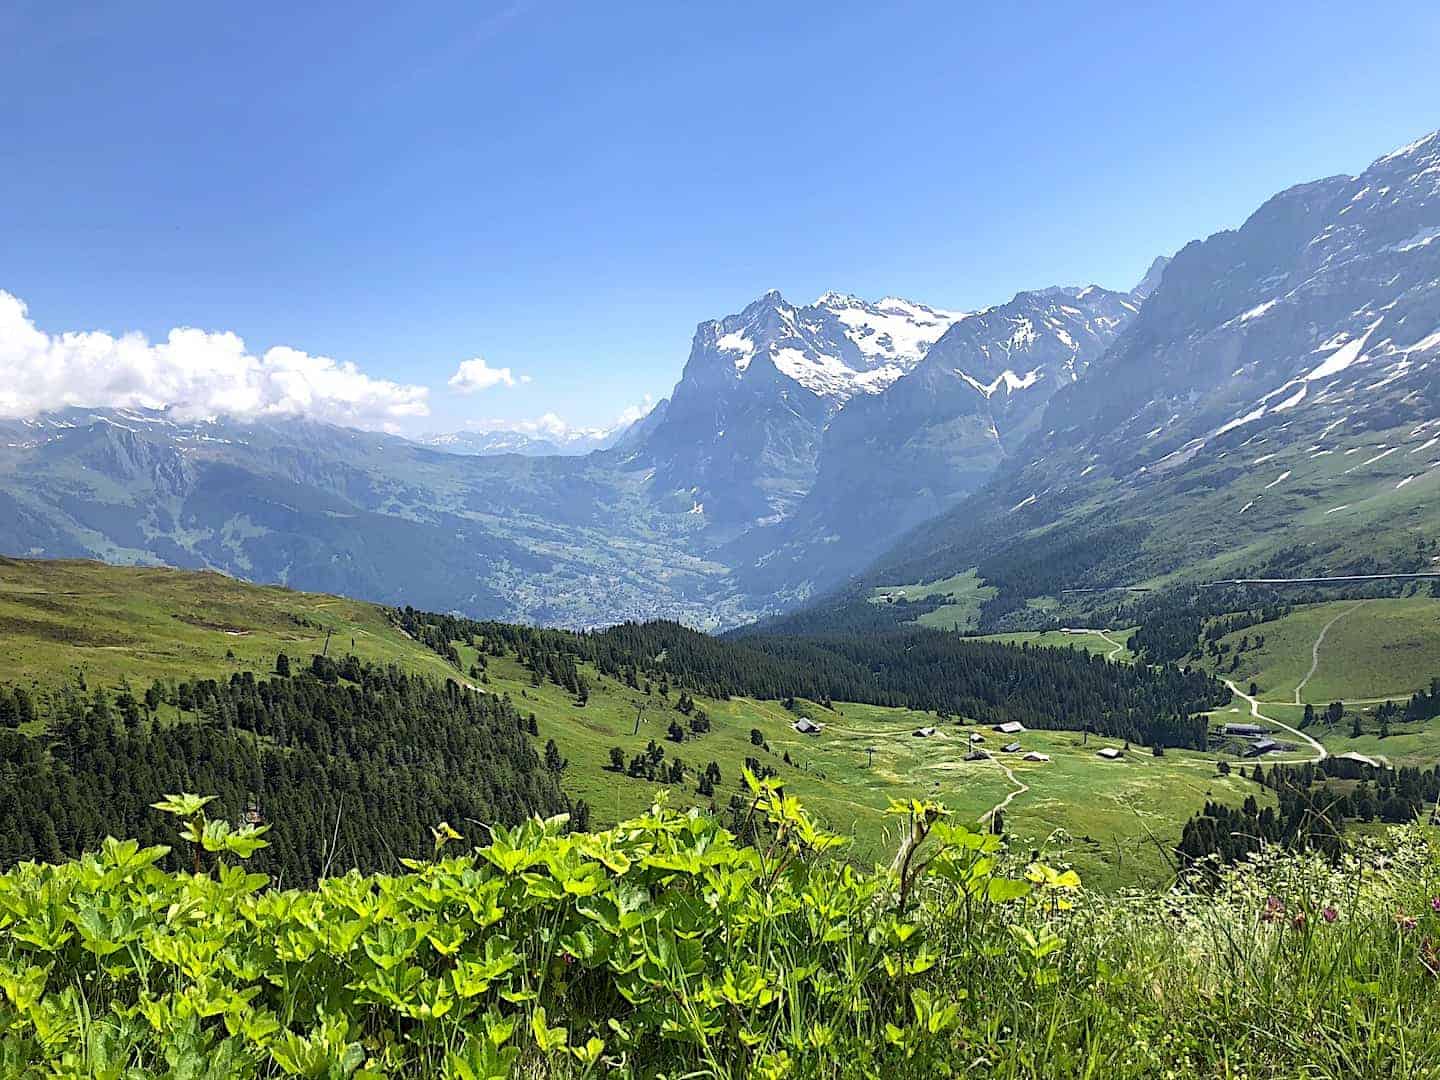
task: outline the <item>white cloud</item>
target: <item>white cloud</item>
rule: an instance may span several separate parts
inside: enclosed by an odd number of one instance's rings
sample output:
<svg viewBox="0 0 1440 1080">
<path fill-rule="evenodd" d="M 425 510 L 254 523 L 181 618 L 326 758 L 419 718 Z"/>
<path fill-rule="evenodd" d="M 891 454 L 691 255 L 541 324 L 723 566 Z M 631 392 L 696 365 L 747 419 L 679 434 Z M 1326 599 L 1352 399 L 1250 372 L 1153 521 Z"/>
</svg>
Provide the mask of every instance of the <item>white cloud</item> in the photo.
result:
<svg viewBox="0 0 1440 1080">
<path fill-rule="evenodd" d="M 641 402 L 630 406 L 621 412 L 611 430 L 627 427 L 641 419 L 653 410 L 655 403 L 652 395 L 646 393 Z"/>
<path fill-rule="evenodd" d="M 369 377 L 352 364 L 278 345 L 257 356 L 248 352 L 242 339 L 234 333 L 173 328 L 163 342 L 153 343 L 137 332 L 116 337 L 101 331 L 72 331 L 53 336 L 35 327 L 22 300 L 0 289 L 0 416 L 24 416 L 68 406 L 171 409 L 181 416 L 301 416 L 344 425 L 395 430 L 398 420 L 429 415 L 427 388 Z"/>
<path fill-rule="evenodd" d="M 632 424 L 650 412 L 654 405 L 654 398 L 647 393 L 642 401 L 623 410 L 613 423 L 596 427 L 577 427 L 552 411 L 532 419 L 485 419 L 469 420 L 464 424 L 467 429 L 484 433 L 507 431 L 559 441 L 565 441 L 583 438 L 602 439 Z"/>
<path fill-rule="evenodd" d="M 483 419 L 467 421 L 465 425 L 467 429 L 485 433 L 500 431 L 510 431 L 529 435 L 562 439 L 573 436 L 598 435 L 603 433 L 602 429 L 576 428 L 554 412 L 549 412 L 532 419 Z"/>
<path fill-rule="evenodd" d="M 521 375 L 517 380 L 509 367 L 499 368 L 490 368 L 483 357 L 476 357 L 461 363 L 455 373 L 448 381 L 448 385 L 461 394 L 470 394 L 502 385 L 513 387 L 519 383 L 530 383 L 530 376 Z"/>
</svg>

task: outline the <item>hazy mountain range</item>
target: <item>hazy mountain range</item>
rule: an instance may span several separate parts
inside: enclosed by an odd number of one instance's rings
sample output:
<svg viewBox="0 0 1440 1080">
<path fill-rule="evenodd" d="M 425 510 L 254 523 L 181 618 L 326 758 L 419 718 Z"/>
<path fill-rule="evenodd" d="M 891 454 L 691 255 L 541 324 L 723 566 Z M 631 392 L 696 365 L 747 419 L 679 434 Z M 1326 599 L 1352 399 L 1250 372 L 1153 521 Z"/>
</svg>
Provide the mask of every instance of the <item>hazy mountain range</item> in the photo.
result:
<svg viewBox="0 0 1440 1080">
<path fill-rule="evenodd" d="M 667 614 L 711 629 L 786 610 L 835 589 L 819 611 L 869 604 L 877 586 L 932 580 L 975 568 L 1000 592 L 987 607 L 990 621 L 1024 620 L 1036 599 L 1078 582 L 1115 583 L 1276 562 L 1313 566 L 1395 557 L 1433 524 L 1440 432 L 1435 361 L 1440 357 L 1440 139 L 1432 135 L 1381 159 L 1360 175 L 1306 183 L 1275 196 L 1238 229 L 1193 242 L 1127 292 L 1090 286 L 1037 289 L 976 313 L 890 297 L 873 302 L 834 292 L 799 307 L 770 291 L 736 314 L 699 324 L 675 392 L 635 425 L 610 431 L 487 431 L 435 436 L 419 443 L 302 421 L 182 421 L 161 412 L 74 409 L 0 424 L 0 551 L 211 567 L 249 578 L 482 615 L 583 625 Z"/>
</svg>

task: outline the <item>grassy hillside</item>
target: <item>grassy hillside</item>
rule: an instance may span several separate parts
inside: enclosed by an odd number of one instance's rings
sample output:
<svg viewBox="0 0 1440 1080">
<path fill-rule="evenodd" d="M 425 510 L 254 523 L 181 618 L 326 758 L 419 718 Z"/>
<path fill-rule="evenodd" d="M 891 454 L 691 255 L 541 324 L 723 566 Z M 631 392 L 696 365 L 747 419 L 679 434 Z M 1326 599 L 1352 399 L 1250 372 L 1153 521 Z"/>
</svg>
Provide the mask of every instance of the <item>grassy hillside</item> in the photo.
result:
<svg viewBox="0 0 1440 1080">
<path fill-rule="evenodd" d="M 440 676 L 453 673 L 437 655 L 404 637 L 375 605 L 335 597 L 247 584 L 220 574 L 156 568 L 115 567 L 91 562 L 0 559 L 0 638 L 4 643 L 4 681 L 50 685 L 83 675 L 88 684 L 113 688 L 126 678 L 139 687 L 156 678 L 228 676 L 233 671 L 271 672 L 278 652 L 304 658 L 324 648 L 327 632 L 333 632 L 331 652 L 356 654 L 363 662 L 396 663 L 413 673 Z"/>
<path fill-rule="evenodd" d="M 881 587 L 872 591 L 871 600 L 874 604 L 892 605 L 902 601 L 913 604 L 924 602 L 926 606 L 913 621 L 930 628 L 946 630 L 973 630 L 979 626 L 981 610 L 984 602 L 995 597 L 997 589 L 987 586 L 973 570 L 932 583 Z"/>
<path fill-rule="evenodd" d="M 1431 678 L 1440 674 L 1440 599 L 1418 597 L 1398 599 L 1347 600 L 1301 606 L 1282 619 L 1232 633 L 1220 640 L 1226 654 L 1218 666 L 1240 685 L 1256 682 L 1263 700 L 1294 703 L 1299 688 L 1300 702 L 1321 705 L 1337 700 L 1364 702 L 1387 698 L 1403 698 L 1429 685 Z M 1250 648 L 1239 652 L 1242 639 L 1248 640 Z M 1239 666 L 1230 667 L 1238 654 Z"/>
<path fill-rule="evenodd" d="M 969 724 L 948 722 L 934 738 L 915 738 L 914 729 L 939 723 L 932 713 L 837 701 L 831 709 L 802 700 L 795 709 L 826 725 L 821 736 L 802 736 L 791 727 L 797 716 L 776 700 L 694 698 L 712 722 L 709 733 L 692 735 L 677 692 L 647 694 L 585 666 L 590 699 L 580 708 L 571 692 L 545 680 L 539 686 L 514 654 L 488 657 L 482 690 L 511 698 L 521 715 L 535 714 L 537 751 L 552 739 L 567 762 L 561 780 L 566 792 L 589 803 L 597 823 L 611 823 L 642 813 L 662 791 L 674 806 L 724 807 L 737 788 L 747 757 L 775 771 L 828 827 L 852 840 L 851 855 L 862 863 L 888 859 L 898 840 L 884 811 L 893 798 L 941 798 L 964 820 L 974 820 L 1013 795 L 1003 814 L 1007 830 L 1027 844 L 1049 844 L 1057 857 L 1071 861 L 1099 886 L 1160 879 L 1168 870 L 1161 848 L 1174 842 L 1183 823 L 1207 798 L 1232 802 L 1263 793 L 1237 777 L 1220 777 L 1213 756 L 1173 750 L 1159 759 L 1140 749 L 1119 763 L 1105 763 L 1073 732 L 1032 732 L 1022 737 L 1022 746 L 1052 755 L 1050 763 L 1027 763 L 997 751 L 1006 740 L 986 730 L 986 746 L 997 758 L 967 762 Z M 116 568 L 91 563 L 2 560 L 0 564 L 0 635 L 8 663 L 0 681 L 32 687 L 43 710 L 48 694 L 83 677 L 86 687 L 116 689 L 127 679 L 138 693 L 156 679 L 224 677 L 241 670 L 267 677 L 281 651 L 304 664 L 331 637 L 331 656 L 397 664 L 413 673 L 479 684 L 469 673 L 479 657 L 469 642 L 459 643 L 460 669 L 402 633 L 372 604 L 248 585 L 220 575 L 157 569 Z M 683 782 L 637 778 L 610 768 L 610 749 L 619 746 L 627 762 L 653 742 L 664 749 L 666 769 L 678 758 L 687 766 Z M 1108 653 L 1114 647 L 1096 635 L 1065 635 L 1063 643 Z M 721 772 L 713 796 L 699 794 L 697 775 L 713 761 Z M 155 719 L 167 724 L 194 717 L 162 703 Z M 673 721 L 686 732 L 679 744 L 666 737 Z M 1051 645 L 1051 634 L 1032 642 Z"/>
<path fill-rule="evenodd" d="M 1074 647 L 1117 661 L 1132 661 L 1134 656 L 1127 643 L 1134 631 L 1132 627 L 1121 629 L 1080 629 L 1002 633 L 982 636 L 977 640 L 992 641 L 1016 645 L 1027 644 L 1033 647 Z"/>
<path fill-rule="evenodd" d="M 1373 419 L 1332 429 L 1315 417 L 1229 440 L 1235 444 L 1138 485 L 1108 477 L 1103 466 L 1089 476 L 1061 477 L 1046 470 L 1070 458 L 1060 454 L 915 530 L 847 592 L 776 624 L 782 629 L 808 630 L 818 623 L 868 625 L 887 615 L 901 622 L 924 618 L 945 629 L 1021 630 L 1058 621 L 1082 626 L 1126 595 L 1118 592 L 1066 593 L 1067 588 L 1136 587 L 1153 590 L 1228 577 L 1424 571 L 1439 568 L 1440 502 L 1433 497 L 1440 480 L 1430 426 L 1380 422 L 1389 414 L 1378 410 Z M 885 598 L 905 596 L 912 604 L 938 593 L 950 614 L 930 604 L 911 612 Z M 1051 487 L 1054 491 L 1019 514 L 1010 512 L 1019 498 Z"/>
</svg>

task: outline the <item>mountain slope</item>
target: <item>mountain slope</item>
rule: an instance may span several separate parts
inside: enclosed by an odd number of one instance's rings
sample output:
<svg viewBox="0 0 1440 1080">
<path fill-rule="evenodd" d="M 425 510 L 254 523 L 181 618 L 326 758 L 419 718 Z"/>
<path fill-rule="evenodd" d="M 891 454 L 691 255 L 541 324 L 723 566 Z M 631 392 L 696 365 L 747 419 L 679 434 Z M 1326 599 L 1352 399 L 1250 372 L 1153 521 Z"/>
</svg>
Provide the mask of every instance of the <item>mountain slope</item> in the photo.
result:
<svg viewBox="0 0 1440 1080">
<path fill-rule="evenodd" d="M 675 508 L 693 509 L 715 527 L 736 531 L 760 521 L 776 521 L 791 511 L 813 484 L 822 434 L 833 416 L 855 399 L 879 393 L 917 365 L 927 349 L 961 316 L 891 297 L 876 304 L 829 292 L 812 305 L 796 307 L 772 290 L 735 315 L 699 325 L 689 358 L 664 415 L 626 461 L 628 467 L 653 469 L 656 492 L 669 495 Z"/>
<path fill-rule="evenodd" d="M 1336 177 L 1297 186 L 1266 202 L 1241 228 L 1192 243 L 1176 255 L 1132 325 L 1084 379 L 1055 396 L 1037 433 L 985 490 L 942 518 L 921 526 L 879 561 L 851 597 L 863 602 L 866 583 L 929 581 L 974 567 L 1002 593 L 987 605 L 988 620 L 1024 619 L 1025 601 L 1069 587 L 1164 582 L 1170 574 L 1200 578 L 1256 566 L 1336 573 L 1363 567 L 1402 570 L 1428 566 L 1440 522 L 1440 171 L 1440 135 L 1430 135 L 1381 159 L 1357 177 Z"/>
<path fill-rule="evenodd" d="M 1129 295 L 1093 287 L 1055 288 L 1018 294 L 1013 300 L 954 323 L 912 371 L 880 394 L 855 399 L 831 421 L 822 438 L 815 484 L 792 516 L 779 526 L 750 537 L 737 546 L 737 561 L 755 560 L 745 579 L 753 591 L 820 589 L 865 564 L 908 528 L 953 506 L 958 500 L 978 489 L 1033 430 L 1055 391 L 1074 382 L 1132 320 L 1139 303 Z"/>
<path fill-rule="evenodd" d="M 581 626 L 668 613 L 708 626 L 731 622 L 748 610 L 725 582 L 725 568 L 696 555 L 694 519 L 655 510 L 641 479 L 587 458 L 476 457 L 442 453 L 402 439 L 299 421 L 177 421 L 164 414 L 131 410 L 72 410 L 0 425 L 0 549 L 14 554 L 100 558 L 114 562 L 218 569 L 251 580 L 474 614 Z"/>
</svg>

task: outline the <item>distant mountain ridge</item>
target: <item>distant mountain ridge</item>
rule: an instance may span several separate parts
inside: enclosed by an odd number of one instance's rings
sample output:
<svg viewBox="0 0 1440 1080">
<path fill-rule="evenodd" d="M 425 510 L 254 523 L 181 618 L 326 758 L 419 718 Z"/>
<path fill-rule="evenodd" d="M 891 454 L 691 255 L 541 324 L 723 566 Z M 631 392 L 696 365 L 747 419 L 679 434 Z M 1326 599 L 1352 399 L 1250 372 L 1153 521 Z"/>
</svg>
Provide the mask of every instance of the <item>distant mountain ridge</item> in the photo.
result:
<svg viewBox="0 0 1440 1080">
<path fill-rule="evenodd" d="M 800 307 L 771 291 L 733 315 L 700 324 L 675 392 L 604 447 L 560 455 L 502 436 L 470 445 L 451 435 L 438 447 L 291 418 L 186 420 L 170 412 L 78 408 L 0 424 L 0 552 L 209 567 L 255 580 L 488 617 L 581 626 L 665 615 L 711 630 L 790 610 L 849 581 L 820 611 L 869 610 L 870 590 L 976 572 L 997 594 L 985 603 L 987 626 L 1049 617 L 1060 589 L 1179 579 L 1241 568 L 1392 566 L 1440 557 L 1440 335 L 1440 138 L 1432 134 L 1380 159 L 1361 174 L 1301 184 L 1270 199 L 1243 224 L 1157 260 L 1130 293 L 1090 286 L 1038 289 L 975 313 L 889 298 L 873 303 L 835 292 Z"/>
<path fill-rule="evenodd" d="M 1298 185 L 1268 200 L 1240 228 L 1192 242 L 1172 259 L 1132 323 L 1085 377 L 1053 396 L 1036 431 L 980 492 L 917 528 L 878 560 L 850 592 L 851 602 L 864 604 L 867 588 L 883 583 L 932 581 L 974 567 L 1002 593 L 987 604 L 992 626 L 1025 621 L 1027 602 L 1066 587 L 1138 584 L 1170 576 L 1223 576 L 1245 566 L 1277 573 L 1429 568 L 1440 527 L 1440 137 L 1437 132 L 1385 156 L 1361 173 Z"/>
<path fill-rule="evenodd" d="M 831 418 L 854 398 L 881 393 L 919 363 L 928 348 L 965 315 L 891 297 L 873 304 L 845 294 L 827 293 L 814 304 L 796 307 L 773 289 L 732 316 L 699 324 L 690 355 L 664 415 L 630 453 L 629 466 L 652 469 L 656 489 L 687 510 L 698 507 L 710 524 L 735 532 L 783 518 L 807 492 L 814 479 L 820 437 Z"/>
<path fill-rule="evenodd" d="M 421 444 L 451 453 L 481 456 L 513 453 L 528 456 L 578 456 L 608 448 L 623 438 L 630 425 L 621 425 L 610 429 L 523 430 L 515 428 L 501 428 L 428 434 L 415 440 Z"/>
<path fill-rule="evenodd" d="M 745 577 L 758 592 L 770 589 L 817 590 L 862 566 L 907 529 L 942 512 L 981 486 L 1033 430 L 1055 391 L 1078 380 L 1134 317 L 1140 303 L 1129 294 L 1089 286 L 1031 291 L 954 323 L 911 371 L 880 394 L 854 400 L 833 418 L 822 436 L 815 483 L 793 515 L 773 529 L 747 537 L 741 546 L 756 565 Z"/>
</svg>

